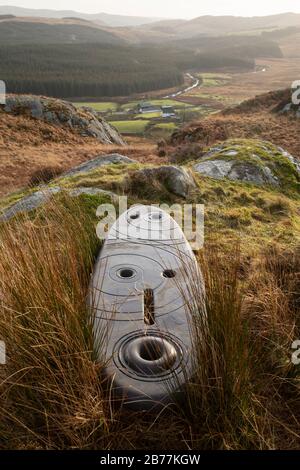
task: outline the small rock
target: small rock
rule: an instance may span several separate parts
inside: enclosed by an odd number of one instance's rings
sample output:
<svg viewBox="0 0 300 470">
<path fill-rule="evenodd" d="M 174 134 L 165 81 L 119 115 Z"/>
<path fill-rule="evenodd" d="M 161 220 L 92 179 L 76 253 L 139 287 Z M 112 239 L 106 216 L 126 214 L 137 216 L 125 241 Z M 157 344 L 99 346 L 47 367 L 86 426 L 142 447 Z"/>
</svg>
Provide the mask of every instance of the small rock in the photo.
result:
<svg viewBox="0 0 300 470">
<path fill-rule="evenodd" d="M 142 169 L 139 173 L 144 176 L 151 181 L 151 179 L 154 179 L 165 185 L 168 190 L 178 196 L 185 198 L 187 197 L 190 191 L 196 187 L 194 180 L 190 174 L 182 167 L 170 166 L 161 166 L 161 167 Z"/>
<path fill-rule="evenodd" d="M 195 165 L 194 164 L 194 168 L 197 172 L 216 179 L 221 179 L 228 176 L 228 175 L 232 168 L 232 163 L 234 162 L 223 160 L 219 160 L 215 159 L 217 160 L 207 161 L 201 162 Z"/>
<path fill-rule="evenodd" d="M 231 150 L 227 152 L 224 154 L 226 156 L 233 157 L 238 155 L 238 151 L 236 150 Z"/>
</svg>

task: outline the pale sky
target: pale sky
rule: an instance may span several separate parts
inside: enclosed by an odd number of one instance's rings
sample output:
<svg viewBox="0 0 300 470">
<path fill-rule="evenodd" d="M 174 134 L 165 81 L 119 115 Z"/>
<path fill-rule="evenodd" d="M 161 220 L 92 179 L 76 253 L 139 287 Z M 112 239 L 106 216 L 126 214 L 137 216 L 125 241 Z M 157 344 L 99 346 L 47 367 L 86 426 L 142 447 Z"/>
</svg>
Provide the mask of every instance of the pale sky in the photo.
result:
<svg viewBox="0 0 300 470">
<path fill-rule="evenodd" d="M 102 12 L 127 15 L 148 16 L 162 17 L 185 18 L 191 18 L 203 15 L 215 15 L 260 16 L 286 12 L 290 11 L 300 13 L 300 0 L 294 0 L 203 0 L 6 0 L 0 1 L 0 5 L 11 5 L 29 8 L 40 8 L 64 10 L 74 10 L 86 13 L 97 13 Z"/>
</svg>

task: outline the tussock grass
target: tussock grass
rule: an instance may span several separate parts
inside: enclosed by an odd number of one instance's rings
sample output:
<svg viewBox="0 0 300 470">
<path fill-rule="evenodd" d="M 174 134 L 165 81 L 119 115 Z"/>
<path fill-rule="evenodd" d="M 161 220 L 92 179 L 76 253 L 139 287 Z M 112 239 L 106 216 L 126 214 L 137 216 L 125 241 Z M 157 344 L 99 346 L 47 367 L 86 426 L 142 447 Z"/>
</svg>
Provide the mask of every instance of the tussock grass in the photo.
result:
<svg viewBox="0 0 300 470">
<path fill-rule="evenodd" d="M 299 305 L 299 250 L 284 251 L 279 247 L 270 249 L 252 259 L 241 253 L 238 244 L 232 244 L 226 252 L 208 244 L 198 258 L 205 277 L 207 320 L 196 314 L 200 309 L 199 298 L 190 306 L 193 316 L 195 375 L 187 387 L 184 401 L 155 413 L 141 413 L 117 409 L 100 377 L 103 365 L 94 361 L 92 334 L 89 326 L 86 298 L 90 274 L 99 245 L 95 235 L 95 221 L 79 200 L 66 199 L 50 203 L 35 215 L 21 217 L 0 227 L 0 339 L 7 343 L 8 364 L 0 370 L 0 440 L 2 448 L 61 449 L 73 448 L 92 449 L 248 449 L 300 448 L 299 426 L 299 370 L 291 364 L 291 343 L 300 336 Z"/>
<path fill-rule="evenodd" d="M 300 440 L 299 426 L 300 419 L 299 369 L 291 363 L 291 344 L 299 335 L 299 274 L 299 249 L 285 251 L 273 246 L 255 258 L 252 262 L 240 252 L 239 245 L 236 241 L 226 253 L 208 245 L 199 260 L 205 277 L 207 319 L 197 315 L 197 307 L 201 302 L 201 298 L 191 307 L 194 323 L 195 377 L 188 386 L 184 408 L 181 412 L 186 425 L 190 430 L 189 447 L 203 449 L 256 449 L 299 448 Z"/>
<path fill-rule="evenodd" d="M 28 186 L 30 187 L 34 187 L 39 185 L 48 183 L 52 180 L 61 175 L 63 171 L 63 167 L 59 165 L 54 165 L 56 166 L 46 166 L 39 169 L 33 172 L 30 178 Z"/>
<path fill-rule="evenodd" d="M 105 427 L 104 402 L 98 397 L 101 386 L 97 373 L 97 368 L 92 359 L 91 335 L 87 325 L 87 314 L 85 301 L 90 272 L 97 243 L 93 233 L 93 224 L 76 203 L 69 200 L 65 206 L 49 204 L 36 219 L 24 216 L 19 220 L 6 225 L 1 229 L 0 264 L 1 308 L 0 327 L 1 339 L 5 341 L 8 354 L 8 363 L 2 374 L 0 424 L 1 441 L 12 447 L 19 445 L 50 448 L 60 448 L 66 446 L 84 447 L 97 429 Z"/>
<path fill-rule="evenodd" d="M 199 260 L 204 275 L 206 290 L 206 302 L 207 318 L 197 316 L 197 303 L 193 306 L 195 365 L 196 374 L 194 380 L 188 387 L 185 414 L 188 423 L 192 423 L 193 431 L 191 446 L 209 449 L 236 449 L 260 447 L 260 439 L 255 429 L 253 418 L 255 414 L 255 408 L 252 398 L 253 391 L 250 377 L 252 372 L 251 357 L 251 347 L 249 339 L 249 329 L 247 320 L 243 316 L 242 306 L 244 299 L 244 293 L 241 281 L 241 259 L 239 253 L 239 247 L 236 242 L 233 248 L 227 255 L 209 247 Z"/>
</svg>

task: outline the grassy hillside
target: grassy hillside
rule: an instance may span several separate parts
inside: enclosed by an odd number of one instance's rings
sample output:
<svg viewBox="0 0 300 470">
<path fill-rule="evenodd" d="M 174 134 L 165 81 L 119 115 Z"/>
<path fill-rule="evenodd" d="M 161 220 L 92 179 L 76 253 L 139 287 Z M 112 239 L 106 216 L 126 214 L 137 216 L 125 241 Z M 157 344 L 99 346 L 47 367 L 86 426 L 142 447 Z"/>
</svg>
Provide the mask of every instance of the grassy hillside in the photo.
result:
<svg viewBox="0 0 300 470">
<path fill-rule="evenodd" d="M 57 125 L 48 123 L 42 120 L 33 119 L 21 114 L 17 116 L 0 111 L 0 197 L 13 191 L 30 187 L 40 181 L 46 181 L 70 169 L 74 166 L 99 155 L 110 153 L 125 153 L 129 156 L 142 162 L 147 161 L 156 162 L 160 161 L 155 144 L 141 139 L 126 137 L 127 147 L 116 145 L 106 145 L 91 137 L 82 137 L 68 126 Z"/>
<path fill-rule="evenodd" d="M 206 281 L 206 303 L 208 311 L 208 331 L 204 337 L 200 322 L 195 324 L 194 348 L 196 369 L 182 402 L 155 414 L 134 413 L 111 406 L 105 384 L 98 378 L 104 364 L 94 362 L 92 338 L 85 301 L 93 263 L 100 247 L 95 235 L 97 205 L 109 201 L 109 196 L 83 196 L 75 200 L 61 194 L 43 208 L 1 226 L 0 282 L 3 295 L 1 306 L 0 329 L 9 350 L 13 346 L 14 354 L 7 368 L 8 378 L 2 386 L 4 404 L 1 408 L 0 432 L 2 448 L 24 448 L 145 449 L 158 450 L 179 449 L 295 449 L 299 447 L 299 371 L 291 364 L 291 343 L 299 333 L 299 290 L 297 274 L 299 270 L 299 195 L 285 196 L 278 189 L 264 188 L 232 181 L 218 181 L 203 177 L 196 177 L 197 187 L 188 201 L 206 204 L 206 247 L 196 254 Z M 159 182 L 139 179 L 139 170 L 150 166 L 143 164 L 109 166 L 52 182 L 52 186 L 59 184 L 65 188 L 88 187 L 112 189 L 116 192 L 129 194 L 130 202 L 182 203 Z"/>
<path fill-rule="evenodd" d="M 246 101 L 237 106 L 223 110 L 222 112 L 208 117 L 200 121 L 195 121 L 181 128 L 172 135 L 170 143 L 170 153 L 174 152 L 179 154 L 188 155 L 190 150 L 193 155 L 193 144 L 200 150 L 217 142 L 226 140 L 229 138 L 257 138 L 270 141 L 284 148 L 296 156 L 300 155 L 300 143 L 298 138 L 300 130 L 300 121 L 293 115 L 283 115 L 274 111 L 280 103 L 282 108 L 291 98 L 291 90 L 281 90 L 267 93 Z"/>
<path fill-rule="evenodd" d="M 283 90 L 266 94 L 176 130 L 168 141 L 160 141 L 158 145 L 130 138 L 126 146 L 106 145 L 74 134 L 71 129 L 33 119 L 24 113 L 16 116 L 0 111 L 0 213 L 26 197 L 48 189 L 61 188 L 47 203 L 30 212 L 19 213 L 8 221 L 0 220 L 0 341 L 5 340 L 8 360 L 0 375 L 0 449 L 51 449 L 119 450 L 138 449 L 165 452 L 169 450 L 245 450 L 300 449 L 300 368 L 291 362 L 293 341 L 300 338 L 300 174 L 281 146 L 297 158 L 300 154 L 300 120 L 292 113 L 283 115 L 278 112 L 290 99 L 290 90 Z M 118 195 L 128 195 L 129 204 L 174 204 L 173 209 L 184 203 L 205 205 L 205 246 L 195 253 L 205 281 L 207 317 L 205 325 L 201 319 L 202 299 L 197 298 L 188 308 L 193 315 L 193 377 L 189 379 L 182 399 L 157 413 L 134 412 L 119 406 L 112 398 L 111 389 L 102 378 L 105 364 L 95 360 L 95 344 L 86 302 L 91 274 L 102 244 L 96 237 L 97 207 L 105 202 L 114 204 L 118 213 Z M 99 57 L 114 86 L 121 72 L 131 82 L 138 69 L 147 84 L 148 60 L 157 56 L 157 70 L 151 63 L 153 75 L 171 69 L 174 58 L 168 49 L 64 45 L 62 55 L 57 55 L 58 47 L 40 47 L 39 63 L 49 72 L 52 59 L 65 80 L 64 71 L 71 73 L 78 64 L 75 51 L 79 51 L 84 71 L 89 70 L 89 60 L 95 65 Z M 276 176 L 276 184 L 258 183 L 248 180 L 211 177 L 197 171 L 196 164 L 213 161 L 243 163 L 247 173 L 251 164 Z M 177 196 L 170 182 L 144 172 L 162 165 L 175 165 L 186 170 L 195 182 L 185 198 Z M 137 161 L 131 163 L 111 164 L 66 176 L 63 172 L 96 156 L 115 152 L 121 153 Z M 23 47 L 6 48 L 2 58 L 10 73 L 21 64 L 18 73 L 27 74 L 26 58 L 34 65 L 37 48 L 31 45 L 22 62 Z M 208 74 L 203 77 L 208 87 L 227 80 L 227 76 Z M 113 102 L 95 103 L 99 110 L 111 109 Z M 118 68 L 108 60 L 113 49 L 119 61 Z M 121 109 L 136 105 L 134 101 L 117 105 Z M 148 121 L 137 119 L 135 125 L 143 127 Z M 75 197 L 73 192 L 80 189 L 89 192 Z M 51 87 L 59 86 L 56 77 L 52 75 Z M 184 65 L 189 58 L 184 50 L 181 57 Z M 106 190 L 112 193 L 95 194 L 95 190 Z M 108 339 L 106 330 L 103 334 L 103 347 Z M 175 104 L 167 99 L 152 102 Z M 158 123 L 161 129 L 174 123 Z M 118 125 L 128 126 L 128 122 L 119 120 Z M 41 73 L 33 67 L 39 80 Z"/>
</svg>

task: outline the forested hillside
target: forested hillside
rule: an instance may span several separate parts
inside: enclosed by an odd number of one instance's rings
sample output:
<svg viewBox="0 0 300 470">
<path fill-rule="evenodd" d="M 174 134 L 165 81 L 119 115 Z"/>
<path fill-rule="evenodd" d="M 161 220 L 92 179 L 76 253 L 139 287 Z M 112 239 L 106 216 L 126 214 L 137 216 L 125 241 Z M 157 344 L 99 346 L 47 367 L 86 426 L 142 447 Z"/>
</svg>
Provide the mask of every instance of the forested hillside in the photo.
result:
<svg viewBox="0 0 300 470">
<path fill-rule="evenodd" d="M 48 24 L 44 22 L 7 21 L 0 22 L 0 45 L 33 44 L 45 44 L 76 43 L 86 43 L 119 44 L 123 42 L 117 35 L 112 32 L 101 29 L 92 24 L 83 25 L 79 24 Z"/>
<path fill-rule="evenodd" d="M 197 36 L 192 38 L 177 40 L 176 43 L 179 48 L 195 49 L 200 53 L 207 53 L 216 54 L 216 52 L 221 55 L 244 58 L 246 57 L 250 58 L 269 57 L 279 58 L 282 57 L 282 53 L 278 44 L 272 40 L 273 36 L 252 36 L 244 34 L 246 35 L 236 35 L 221 37 L 209 37 Z M 276 39 L 275 34 L 274 39 Z"/>
<path fill-rule="evenodd" d="M 134 43 L 131 34 L 134 28 L 109 28 L 76 18 L 61 19 L 49 18 L 16 18 L 1 19 L 0 24 L 0 78 L 5 81 L 9 92 L 42 94 L 60 98 L 103 97 L 125 96 L 181 86 L 186 72 L 209 72 L 234 70 L 241 72 L 255 70 L 255 59 L 263 57 L 274 58 L 282 58 L 281 49 L 272 36 L 254 36 L 245 33 L 241 35 L 226 35 L 222 37 L 204 37 L 200 27 L 195 37 L 182 39 L 168 37 L 155 43 L 140 42 Z M 172 25 L 180 26 L 183 22 L 172 21 Z M 146 35 L 142 41 L 148 41 Z"/>
<path fill-rule="evenodd" d="M 224 66 L 250 70 L 254 65 L 253 60 L 221 54 L 196 54 L 193 50 L 187 51 L 170 48 L 145 46 L 141 47 L 91 44 L 63 44 L 58 47 L 54 44 L 48 45 L 39 45 L 11 46 L 0 46 L 0 75 L 7 85 L 8 92 L 42 94 L 56 97 L 103 96 L 118 96 L 177 86 L 183 83 L 183 72 L 189 69 L 199 69 L 207 67 L 213 69 Z"/>
</svg>

